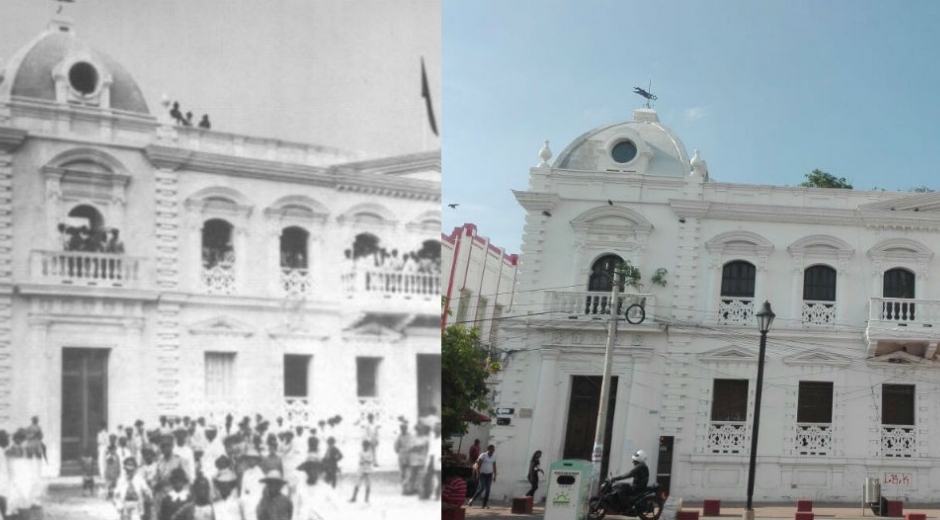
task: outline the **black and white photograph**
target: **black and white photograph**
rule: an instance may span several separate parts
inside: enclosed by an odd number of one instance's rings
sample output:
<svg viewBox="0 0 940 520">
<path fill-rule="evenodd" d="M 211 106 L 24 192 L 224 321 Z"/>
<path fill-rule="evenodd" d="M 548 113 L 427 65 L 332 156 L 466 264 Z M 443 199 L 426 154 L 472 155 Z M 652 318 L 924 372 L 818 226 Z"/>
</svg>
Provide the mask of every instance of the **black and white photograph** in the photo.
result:
<svg viewBox="0 0 940 520">
<path fill-rule="evenodd" d="M 281 0 L 265 2 L 206 0 L 4 0 L 0 6 L 0 519 L 301 520 L 352 518 L 437 518 L 441 492 L 441 84 L 441 3 L 436 0 Z"/>
</svg>

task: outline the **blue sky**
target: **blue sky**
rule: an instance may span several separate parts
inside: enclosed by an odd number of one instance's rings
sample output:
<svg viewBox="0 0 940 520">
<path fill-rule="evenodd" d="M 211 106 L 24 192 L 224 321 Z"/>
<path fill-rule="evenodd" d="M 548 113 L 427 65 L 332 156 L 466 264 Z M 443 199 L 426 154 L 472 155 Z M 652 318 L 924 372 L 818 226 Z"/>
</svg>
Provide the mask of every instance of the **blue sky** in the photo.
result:
<svg viewBox="0 0 940 520">
<path fill-rule="evenodd" d="M 847 179 L 858 189 L 906 190 L 923 185 L 940 190 L 940 39 L 938 2 L 806 1 L 539 1 L 448 0 L 443 3 L 443 232 L 470 221 L 508 253 L 519 252 L 525 215 L 509 189 L 525 190 L 542 141 L 549 138 L 556 156 L 572 139 L 597 126 L 629 119 L 644 100 L 632 93 L 633 87 L 652 85 L 660 120 L 678 134 L 688 150 L 699 149 L 713 180 L 753 184 L 796 185 L 815 167 Z M 461 204 L 456 210 L 445 207 L 452 202 Z"/>
<path fill-rule="evenodd" d="M 435 110 L 440 115 L 440 0 L 266 0 L 77 0 L 64 6 L 64 12 L 74 20 L 77 37 L 120 62 L 138 82 L 153 113 L 163 109 L 159 103 L 164 93 L 180 101 L 184 111 L 192 110 L 198 119 L 202 113 L 209 113 L 216 130 L 336 147 L 373 157 L 439 149 L 440 141 L 429 132 L 421 86 L 421 56 L 425 59 Z M 0 66 L 44 29 L 59 4 L 51 0 L 0 0 Z"/>
</svg>

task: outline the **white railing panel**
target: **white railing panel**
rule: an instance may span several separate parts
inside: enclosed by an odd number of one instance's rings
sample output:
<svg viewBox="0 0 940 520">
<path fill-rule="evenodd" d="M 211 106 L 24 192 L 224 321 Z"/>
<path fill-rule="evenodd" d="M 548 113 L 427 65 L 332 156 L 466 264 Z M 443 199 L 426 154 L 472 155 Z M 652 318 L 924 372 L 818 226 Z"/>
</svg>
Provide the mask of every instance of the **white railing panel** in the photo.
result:
<svg viewBox="0 0 940 520">
<path fill-rule="evenodd" d="M 747 423 L 742 421 L 712 421 L 709 425 L 708 434 L 707 453 L 718 454 L 742 454 L 747 452 L 748 428 Z"/>
<path fill-rule="evenodd" d="M 882 454 L 886 457 L 909 458 L 916 455 L 917 438 L 916 437 L 916 428 L 911 425 L 882 425 L 881 432 L 881 438 Z"/>
<path fill-rule="evenodd" d="M 32 251 L 32 276 L 43 282 L 77 285 L 121 287 L 137 285 L 141 282 L 143 259 L 110 253 L 67 251 L 56 252 L 50 251 Z"/>
<path fill-rule="evenodd" d="M 397 295 L 431 297 L 440 297 L 440 275 L 431 273 L 408 273 L 401 271 L 374 269 L 368 269 L 346 272 L 341 278 L 345 292 L 350 295 L 370 293 L 388 296 Z"/>
<path fill-rule="evenodd" d="M 834 302 L 822 301 L 814 301 L 804 300 L 802 307 L 802 321 L 804 324 L 821 325 L 835 325 L 836 321 L 836 307 Z"/>
<path fill-rule="evenodd" d="M 719 325 L 745 326 L 750 326 L 755 324 L 754 316 L 755 314 L 753 297 L 721 297 L 718 310 L 718 321 Z"/>
<path fill-rule="evenodd" d="M 795 426 L 794 444 L 792 448 L 794 453 L 798 455 L 809 456 L 826 456 L 832 454 L 832 427 L 831 423 L 797 423 Z"/>
<path fill-rule="evenodd" d="M 571 291 L 548 291 L 547 296 L 547 304 L 551 312 L 565 315 L 571 318 L 597 318 L 609 316 L 611 308 L 611 292 Z M 645 322 L 651 322 L 655 316 L 656 300 L 654 295 L 646 293 L 626 293 L 619 296 L 619 311 L 621 315 L 626 312 L 627 308 L 634 304 L 643 305 L 645 312 Z"/>
</svg>

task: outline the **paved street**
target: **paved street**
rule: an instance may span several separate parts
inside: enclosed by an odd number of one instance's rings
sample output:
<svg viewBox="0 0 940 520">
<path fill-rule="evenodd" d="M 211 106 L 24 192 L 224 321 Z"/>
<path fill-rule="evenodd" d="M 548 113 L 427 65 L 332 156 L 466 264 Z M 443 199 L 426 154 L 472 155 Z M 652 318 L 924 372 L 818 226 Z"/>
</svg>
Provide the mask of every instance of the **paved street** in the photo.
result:
<svg viewBox="0 0 940 520">
<path fill-rule="evenodd" d="M 391 519 L 405 518 L 420 519 L 439 518 L 440 503 L 435 501 L 422 501 L 415 497 L 401 495 L 396 476 L 389 472 L 374 480 L 369 504 L 362 503 L 360 494 L 360 502 L 348 505 L 341 515 L 334 518 L 343 519 L 348 518 Z M 118 520 L 118 516 L 113 506 L 106 501 L 96 497 L 82 497 L 80 478 L 60 478 L 50 482 L 43 508 L 33 510 L 28 520 Z M 338 486 L 339 494 L 344 497 L 352 496 L 352 476 L 343 477 Z"/>
<path fill-rule="evenodd" d="M 514 519 L 520 520 L 527 519 L 543 519 L 545 509 L 541 506 L 536 506 L 532 514 L 512 514 L 510 504 L 491 503 L 489 510 L 476 507 L 466 509 L 466 517 L 479 520 Z M 843 504 L 834 505 L 816 504 L 814 508 L 814 515 L 816 519 L 861 520 L 875 520 L 876 518 L 869 509 L 863 512 L 860 506 L 850 507 Z M 796 508 L 794 504 L 755 505 L 755 517 L 761 519 L 793 519 Z M 940 504 L 919 504 L 904 508 L 904 513 L 925 513 L 928 519 L 940 519 Z M 744 510 L 743 503 L 722 505 L 721 515 L 717 517 L 699 517 L 704 520 L 709 519 L 741 519 Z M 697 509 L 701 512 L 701 502 L 688 502 L 683 505 L 684 509 Z M 628 517 L 608 516 L 613 519 Z M 664 516 L 661 520 L 667 520 Z"/>
</svg>

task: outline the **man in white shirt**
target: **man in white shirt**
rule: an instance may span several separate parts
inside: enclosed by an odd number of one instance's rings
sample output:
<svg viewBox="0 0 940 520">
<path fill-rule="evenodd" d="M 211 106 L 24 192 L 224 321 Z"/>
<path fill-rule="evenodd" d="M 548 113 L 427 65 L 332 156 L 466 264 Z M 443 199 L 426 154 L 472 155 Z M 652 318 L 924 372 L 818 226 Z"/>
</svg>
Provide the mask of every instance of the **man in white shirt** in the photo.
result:
<svg viewBox="0 0 940 520">
<path fill-rule="evenodd" d="M 489 445 L 486 452 L 480 455 L 473 468 L 475 480 L 478 480 L 478 488 L 468 504 L 468 507 L 472 506 L 475 499 L 483 493 L 483 501 L 482 508 L 488 508 L 488 501 L 492 482 L 496 480 L 497 474 L 497 468 L 494 445 Z"/>
</svg>

